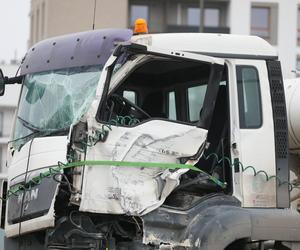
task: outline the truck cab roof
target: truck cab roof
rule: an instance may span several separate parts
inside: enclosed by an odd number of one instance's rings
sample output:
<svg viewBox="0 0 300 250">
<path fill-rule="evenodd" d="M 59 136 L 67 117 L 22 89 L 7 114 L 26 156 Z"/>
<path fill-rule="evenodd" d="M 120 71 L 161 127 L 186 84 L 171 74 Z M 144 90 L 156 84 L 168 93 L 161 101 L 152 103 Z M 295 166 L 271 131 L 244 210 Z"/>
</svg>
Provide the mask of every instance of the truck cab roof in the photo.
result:
<svg viewBox="0 0 300 250">
<path fill-rule="evenodd" d="M 104 30 L 96 30 L 77 33 L 47 39 L 36 44 L 29 49 L 21 65 L 21 75 L 70 67 L 76 67 L 84 65 L 89 65 L 104 64 L 118 43 L 130 40 L 134 43 L 149 45 L 157 48 L 166 49 L 197 53 L 212 56 L 226 58 L 266 59 L 277 59 L 277 53 L 274 47 L 264 40 L 255 36 L 197 33 L 174 33 L 154 34 L 140 35 L 132 36 L 132 31 L 127 29 L 106 29 Z"/>
<path fill-rule="evenodd" d="M 99 65 L 104 65 L 118 43 L 128 41 L 132 35 L 132 31 L 128 29 L 103 29 L 101 30 L 93 30 L 49 38 L 38 43 L 28 50 L 22 62 L 20 73 L 21 75 L 59 69 L 84 66 Z"/>
<path fill-rule="evenodd" d="M 219 34 L 195 33 L 166 33 L 162 34 L 156 34 L 138 35 L 131 38 L 132 42 L 146 45 L 150 45 L 154 47 L 164 48 L 197 53 L 212 56 L 227 58 L 263 59 L 277 59 L 277 54 L 276 49 L 263 39 L 255 36 Z"/>
</svg>

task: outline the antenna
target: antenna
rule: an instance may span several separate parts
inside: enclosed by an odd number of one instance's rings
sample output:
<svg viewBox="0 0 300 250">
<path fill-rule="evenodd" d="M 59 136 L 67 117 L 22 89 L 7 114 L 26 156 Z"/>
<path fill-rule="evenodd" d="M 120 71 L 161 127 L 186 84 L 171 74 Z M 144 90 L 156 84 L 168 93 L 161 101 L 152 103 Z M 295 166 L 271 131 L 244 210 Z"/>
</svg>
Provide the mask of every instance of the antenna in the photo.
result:
<svg viewBox="0 0 300 250">
<path fill-rule="evenodd" d="M 95 27 L 95 22 L 96 14 L 97 0 L 94 0 L 94 10 L 93 23 L 92 28 L 94 31 Z"/>
</svg>

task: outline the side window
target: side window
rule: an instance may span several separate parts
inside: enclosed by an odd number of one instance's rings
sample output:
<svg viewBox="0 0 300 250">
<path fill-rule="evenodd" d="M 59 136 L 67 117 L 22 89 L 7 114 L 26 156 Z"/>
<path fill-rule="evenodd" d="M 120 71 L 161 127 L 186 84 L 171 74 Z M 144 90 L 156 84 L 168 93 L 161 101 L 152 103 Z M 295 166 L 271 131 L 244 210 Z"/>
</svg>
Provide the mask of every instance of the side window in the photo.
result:
<svg viewBox="0 0 300 250">
<path fill-rule="evenodd" d="M 0 112 L 0 136 L 4 135 L 3 134 L 3 112 Z"/>
<path fill-rule="evenodd" d="M 168 119 L 173 120 L 177 120 L 176 108 L 176 104 L 175 93 L 176 92 L 172 91 L 168 93 Z"/>
<path fill-rule="evenodd" d="M 127 90 L 123 91 L 123 97 L 130 101 L 131 102 L 135 104 L 137 103 L 137 96 L 135 91 L 132 91 Z"/>
<path fill-rule="evenodd" d="M 262 124 L 261 98 L 260 93 L 260 86 L 258 72 L 256 68 L 252 66 L 237 66 L 236 71 L 237 69 L 237 84 L 238 94 L 239 110 L 240 124 L 240 128 L 259 128 Z"/>
<path fill-rule="evenodd" d="M 201 85 L 197 86 L 188 88 L 187 92 L 188 102 L 188 109 L 189 121 L 192 122 L 198 121 L 200 116 L 200 112 L 202 108 L 206 92 L 207 86 L 208 85 Z"/>
</svg>

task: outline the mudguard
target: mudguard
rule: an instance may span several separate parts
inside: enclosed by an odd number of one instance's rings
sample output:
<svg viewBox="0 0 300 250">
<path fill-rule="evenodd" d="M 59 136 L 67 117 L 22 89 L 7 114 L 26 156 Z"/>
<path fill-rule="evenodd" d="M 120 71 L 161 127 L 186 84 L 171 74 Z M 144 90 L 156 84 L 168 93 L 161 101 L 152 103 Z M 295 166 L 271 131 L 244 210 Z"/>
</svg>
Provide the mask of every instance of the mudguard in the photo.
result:
<svg viewBox="0 0 300 250">
<path fill-rule="evenodd" d="M 186 210 L 180 210 L 168 207 L 162 207 L 142 217 L 144 224 L 144 244 L 153 244 L 158 245 L 162 243 L 168 245 L 186 247 L 187 249 L 216 250 L 222 250 L 237 240 L 249 238 L 255 240 L 273 240 L 287 242 L 300 242 L 300 216 L 296 211 L 288 209 L 247 209 L 240 207 L 239 202 L 233 197 L 219 194 L 205 197 L 192 207 Z"/>
</svg>

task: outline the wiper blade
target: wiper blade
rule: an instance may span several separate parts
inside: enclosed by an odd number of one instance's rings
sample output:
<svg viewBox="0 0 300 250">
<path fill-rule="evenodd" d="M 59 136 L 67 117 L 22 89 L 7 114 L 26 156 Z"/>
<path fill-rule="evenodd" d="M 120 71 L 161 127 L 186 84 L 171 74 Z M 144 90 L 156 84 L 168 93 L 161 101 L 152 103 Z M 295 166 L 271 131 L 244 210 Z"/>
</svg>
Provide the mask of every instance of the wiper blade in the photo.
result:
<svg viewBox="0 0 300 250">
<path fill-rule="evenodd" d="M 22 140 L 24 140 L 31 137 L 32 136 L 36 134 L 37 134 L 41 133 L 37 131 L 38 132 L 33 132 L 25 136 L 12 140 L 8 141 L 8 143 L 16 142 Z"/>
<path fill-rule="evenodd" d="M 43 131 L 41 129 L 36 127 L 32 124 L 25 120 L 19 116 L 16 117 L 22 122 L 22 125 L 34 132 L 36 133 L 39 132 Z"/>
<path fill-rule="evenodd" d="M 19 116 L 16 117 L 21 121 L 24 126 L 34 132 L 31 134 L 40 133 L 41 133 L 46 136 L 48 135 L 59 134 L 63 132 L 67 132 L 69 129 L 69 127 L 58 129 L 44 129 L 46 130 L 37 127 L 30 123 L 25 120 Z"/>
<path fill-rule="evenodd" d="M 18 146 L 18 150 L 20 150 L 27 142 L 36 137 L 47 136 L 60 135 L 64 135 L 69 131 L 69 127 L 67 127 L 65 128 L 53 130 L 41 130 L 33 128 L 32 129 L 30 128 L 33 132 L 25 136 L 18 138 L 14 140 L 9 141 L 9 143 L 14 143 L 24 140 Z M 23 126 L 27 127 L 26 125 Z"/>
<path fill-rule="evenodd" d="M 69 131 L 70 127 L 66 127 L 68 128 L 55 129 L 53 130 L 49 130 L 39 131 L 41 132 L 43 136 L 48 136 L 57 135 L 64 134 Z"/>
</svg>

